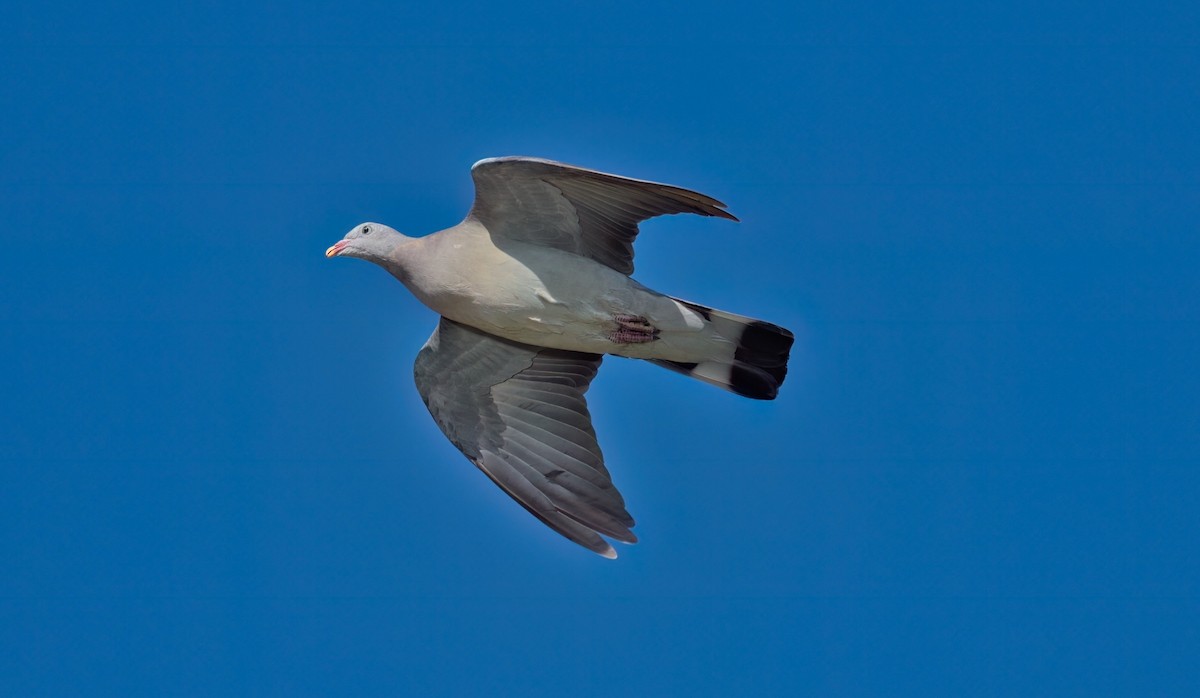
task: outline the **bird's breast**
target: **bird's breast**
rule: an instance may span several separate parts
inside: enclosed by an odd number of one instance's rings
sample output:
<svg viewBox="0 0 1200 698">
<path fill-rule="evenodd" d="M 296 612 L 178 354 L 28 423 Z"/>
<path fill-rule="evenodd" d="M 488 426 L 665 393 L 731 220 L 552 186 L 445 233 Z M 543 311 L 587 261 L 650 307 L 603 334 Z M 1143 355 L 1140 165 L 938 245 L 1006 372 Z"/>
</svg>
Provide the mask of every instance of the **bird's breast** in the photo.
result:
<svg viewBox="0 0 1200 698">
<path fill-rule="evenodd" d="M 603 353 L 612 348 L 610 338 L 614 316 L 639 313 L 648 291 L 621 273 L 577 255 L 532 245 L 508 244 L 501 250 L 486 236 L 466 235 L 441 246 L 407 283 L 412 292 L 431 309 L 453 320 L 514 341 L 569 350 Z"/>
</svg>

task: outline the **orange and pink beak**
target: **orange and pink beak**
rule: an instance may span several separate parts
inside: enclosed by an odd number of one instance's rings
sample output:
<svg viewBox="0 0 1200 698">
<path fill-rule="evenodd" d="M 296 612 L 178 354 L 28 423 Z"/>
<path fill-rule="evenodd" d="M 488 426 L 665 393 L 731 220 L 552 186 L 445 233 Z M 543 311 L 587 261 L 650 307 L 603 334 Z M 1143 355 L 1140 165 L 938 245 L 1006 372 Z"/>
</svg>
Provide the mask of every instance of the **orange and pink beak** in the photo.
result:
<svg viewBox="0 0 1200 698">
<path fill-rule="evenodd" d="M 344 239 L 331 246 L 326 250 L 325 255 L 328 258 L 338 256 L 349 243 L 349 241 Z"/>
</svg>

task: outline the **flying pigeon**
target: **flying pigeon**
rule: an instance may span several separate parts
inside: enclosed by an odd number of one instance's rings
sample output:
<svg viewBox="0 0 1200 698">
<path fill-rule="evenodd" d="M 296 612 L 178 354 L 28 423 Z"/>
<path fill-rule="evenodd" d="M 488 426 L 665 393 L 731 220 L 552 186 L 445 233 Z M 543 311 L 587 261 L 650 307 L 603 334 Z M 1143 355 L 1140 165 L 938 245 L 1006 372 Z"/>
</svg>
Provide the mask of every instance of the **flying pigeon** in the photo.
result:
<svg viewBox="0 0 1200 698">
<path fill-rule="evenodd" d="M 357 257 L 382 266 L 442 318 L 415 360 L 415 383 L 426 407 L 449 440 L 501 489 L 557 533 L 607 558 L 617 555 L 603 536 L 634 544 L 633 521 L 606 468 L 584 396 L 605 354 L 641 359 L 752 399 L 773 400 L 786 374 L 793 333 L 779 326 L 664 295 L 633 280 L 633 244 L 640 222 L 659 215 L 689 213 L 738 221 L 719 200 L 683 188 L 618 176 L 538 158 L 505 157 L 480 160 L 471 169 L 476 191 L 473 207 L 459 225 L 422 237 L 412 239 L 379 222 L 358 224 L 326 251 L 326 257 Z"/>
</svg>

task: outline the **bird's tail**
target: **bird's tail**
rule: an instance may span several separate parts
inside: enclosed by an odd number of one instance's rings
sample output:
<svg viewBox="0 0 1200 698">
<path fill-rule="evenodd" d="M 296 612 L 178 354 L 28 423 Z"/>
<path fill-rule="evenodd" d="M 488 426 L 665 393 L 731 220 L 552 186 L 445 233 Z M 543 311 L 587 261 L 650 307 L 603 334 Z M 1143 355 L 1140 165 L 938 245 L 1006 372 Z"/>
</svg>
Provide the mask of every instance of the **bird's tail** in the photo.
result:
<svg viewBox="0 0 1200 698">
<path fill-rule="evenodd" d="M 680 362 L 656 359 L 651 362 L 746 397 L 765 400 L 774 399 L 787 374 L 787 364 L 794 337 L 792 333 L 786 329 L 767 322 L 718 310 L 679 299 L 673 299 L 702 316 L 716 332 L 729 341 L 719 345 L 719 354 L 701 362 Z"/>
</svg>

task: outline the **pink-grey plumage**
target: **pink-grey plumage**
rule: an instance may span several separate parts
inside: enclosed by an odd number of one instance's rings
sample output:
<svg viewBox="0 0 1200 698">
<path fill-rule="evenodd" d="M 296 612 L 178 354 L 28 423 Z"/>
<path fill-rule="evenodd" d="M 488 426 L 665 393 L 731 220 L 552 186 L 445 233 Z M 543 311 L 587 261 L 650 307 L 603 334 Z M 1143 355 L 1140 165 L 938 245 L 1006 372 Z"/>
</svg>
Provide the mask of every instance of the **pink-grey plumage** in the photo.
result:
<svg viewBox="0 0 1200 698">
<path fill-rule="evenodd" d="M 717 199 L 678 187 L 626 178 L 536 158 L 510 157 L 482 160 L 472 168 L 477 197 L 466 219 L 454 227 L 420 238 L 409 238 L 380 223 L 360 224 L 327 251 L 327 256 L 356 256 L 383 266 L 442 318 L 414 365 L 417 387 L 433 418 L 451 442 L 510 496 L 558 533 L 608 558 L 616 555 L 604 537 L 634 543 L 633 520 L 605 465 L 584 396 L 605 354 L 644 359 L 749 398 L 773 399 L 784 379 L 793 335 L 779 326 L 663 295 L 632 280 L 634 243 L 640 221 L 663 214 L 690 213 L 736 220 Z"/>
</svg>

